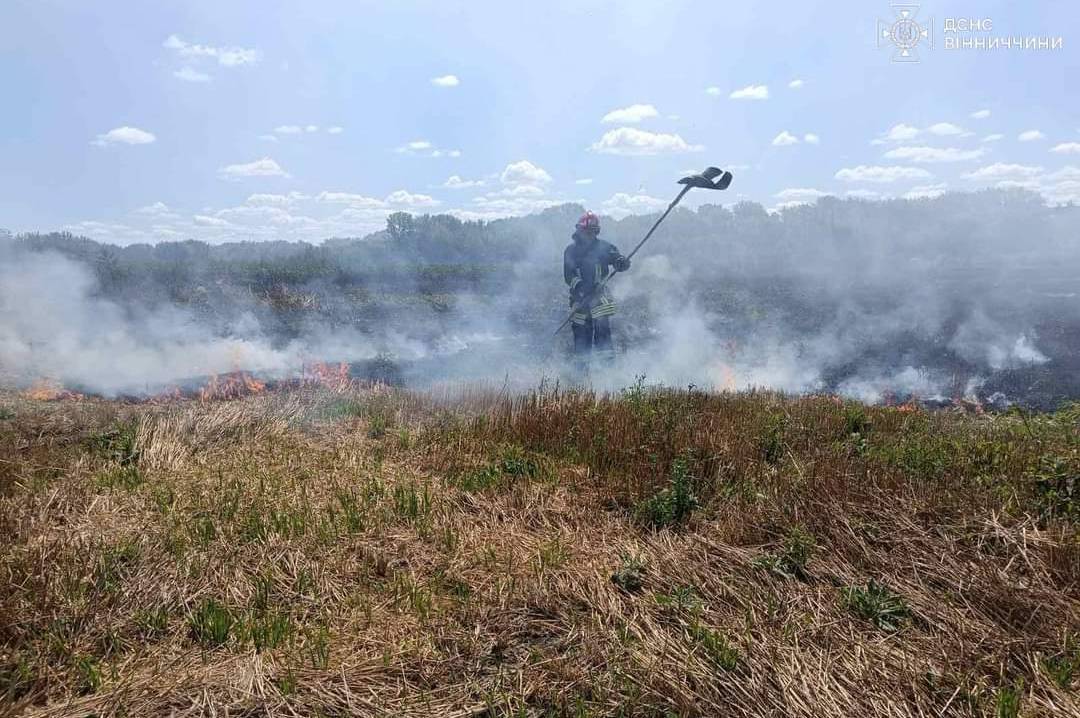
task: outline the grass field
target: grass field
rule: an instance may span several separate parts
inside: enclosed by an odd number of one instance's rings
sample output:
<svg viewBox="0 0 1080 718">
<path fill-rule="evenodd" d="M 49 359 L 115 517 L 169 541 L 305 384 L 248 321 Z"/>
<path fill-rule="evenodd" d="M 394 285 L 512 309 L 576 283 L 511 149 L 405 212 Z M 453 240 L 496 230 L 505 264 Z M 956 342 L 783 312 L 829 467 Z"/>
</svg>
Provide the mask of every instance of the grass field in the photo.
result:
<svg viewBox="0 0 1080 718">
<path fill-rule="evenodd" d="M 128 404 L 93 399 L 40 402 L 10 392 L 0 396 L 0 713 L 40 716 L 256 715 L 621 716 L 1080 716 L 1080 413 L 983 415 L 864 406 L 829 397 L 788 398 L 768 393 L 717 394 L 636 387 L 612 397 L 550 388 L 513 398 L 482 390 L 446 396 L 368 387 L 296 389 L 225 401 Z"/>
</svg>

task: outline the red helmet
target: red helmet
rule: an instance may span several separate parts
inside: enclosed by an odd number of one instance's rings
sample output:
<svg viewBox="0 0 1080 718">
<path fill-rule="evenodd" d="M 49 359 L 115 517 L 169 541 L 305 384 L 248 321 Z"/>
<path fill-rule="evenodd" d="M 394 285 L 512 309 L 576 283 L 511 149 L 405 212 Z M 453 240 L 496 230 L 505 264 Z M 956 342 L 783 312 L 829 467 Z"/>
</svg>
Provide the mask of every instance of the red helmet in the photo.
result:
<svg viewBox="0 0 1080 718">
<path fill-rule="evenodd" d="M 600 224 L 598 216 L 591 211 L 586 211 L 577 221 L 575 227 L 576 231 L 591 231 L 597 234 L 600 232 Z"/>
</svg>

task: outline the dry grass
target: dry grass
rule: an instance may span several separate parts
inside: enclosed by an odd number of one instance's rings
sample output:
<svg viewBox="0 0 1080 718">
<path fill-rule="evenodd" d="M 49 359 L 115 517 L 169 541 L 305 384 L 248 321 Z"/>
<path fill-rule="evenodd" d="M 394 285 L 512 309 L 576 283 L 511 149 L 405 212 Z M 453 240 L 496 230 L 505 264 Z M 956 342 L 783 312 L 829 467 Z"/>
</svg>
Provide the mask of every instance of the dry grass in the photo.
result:
<svg viewBox="0 0 1080 718">
<path fill-rule="evenodd" d="M 749 716 L 1080 715 L 1080 485 L 1077 414 L 987 417 L 860 407 L 827 397 L 789 399 L 770 394 L 721 395 L 633 388 L 617 398 L 551 390 L 513 399 L 496 390 L 426 395 L 375 388 L 335 393 L 307 388 L 232 401 L 133 406 L 101 401 L 39 403 L 0 393 L 0 692 L 7 712 L 36 716 L 134 715 Z"/>
</svg>

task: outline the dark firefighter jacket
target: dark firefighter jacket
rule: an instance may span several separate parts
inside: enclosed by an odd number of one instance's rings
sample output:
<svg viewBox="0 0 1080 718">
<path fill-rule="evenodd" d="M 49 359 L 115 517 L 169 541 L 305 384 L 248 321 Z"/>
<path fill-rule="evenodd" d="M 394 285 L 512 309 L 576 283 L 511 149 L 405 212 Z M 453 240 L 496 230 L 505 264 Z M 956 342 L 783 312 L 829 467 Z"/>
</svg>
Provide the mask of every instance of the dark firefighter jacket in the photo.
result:
<svg viewBox="0 0 1080 718">
<path fill-rule="evenodd" d="M 603 240 L 595 239 L 579 244 L 573 241 L 564 252 L 564 278 L 570 289 L 571 304 L 576 303 L 586 296 L 589 300 L 579 307 L 570 320 L 576 324 L 584 324 L 590 313 L 593 318 L 615 315 L 616 304 L 606 286 L 598 292 L 594 291 L 604 277 L 615 271 L 623 271 L 629 267 L 629 261 L 623 257 L 615 246 Z"/>
</svg>

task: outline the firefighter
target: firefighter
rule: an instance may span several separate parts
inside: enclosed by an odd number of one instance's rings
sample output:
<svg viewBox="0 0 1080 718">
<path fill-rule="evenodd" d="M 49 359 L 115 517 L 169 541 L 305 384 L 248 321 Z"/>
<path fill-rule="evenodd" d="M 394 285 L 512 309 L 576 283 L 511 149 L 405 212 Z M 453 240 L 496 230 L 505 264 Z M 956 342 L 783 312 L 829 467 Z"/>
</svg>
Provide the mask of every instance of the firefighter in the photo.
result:
<svg viewBox="0 0 1080 718">
<path fill-rule="evenodd" d="M 627 271 L 631 262 L 612 244 L 599 239 L 600 228 L 599 217 L 588 210 L 576 223 L 571 243 L 564 252 L 564 278 L 570 289 L 570 304 L 574 311 L 571 320 L 574 342 L 574 351 L 578 358 L 579 368 L 584 369 L 590 356 L 595 353 L 609 362 L 613 359 L 610 319 L 616 312 L 616 305 L 606 286 L 597 288 L 605 277 L 616 272 Z"/>
</svg>

